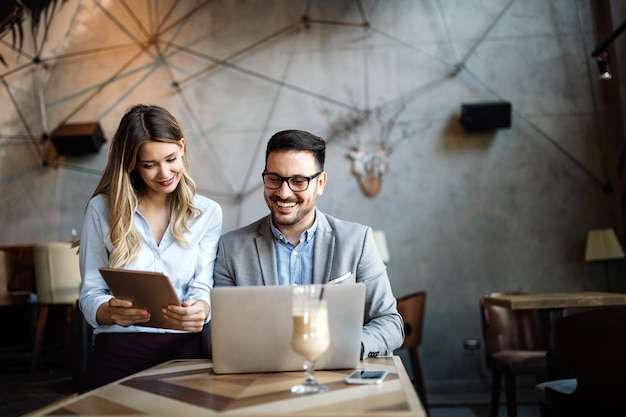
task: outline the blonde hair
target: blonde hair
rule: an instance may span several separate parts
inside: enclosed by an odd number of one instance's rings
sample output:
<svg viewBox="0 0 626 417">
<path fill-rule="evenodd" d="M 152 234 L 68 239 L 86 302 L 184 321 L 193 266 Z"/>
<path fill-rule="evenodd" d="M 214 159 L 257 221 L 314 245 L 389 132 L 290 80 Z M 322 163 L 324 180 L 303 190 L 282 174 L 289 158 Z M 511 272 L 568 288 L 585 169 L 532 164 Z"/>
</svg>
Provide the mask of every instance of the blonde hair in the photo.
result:
<svg viewBox="0 0 626 417">
<path fill-rule="evenodd" d="M 137 170 L 139 151 L 143 144 L 153 141 L 180 145 L 183 134 L 176 119 L 166 110 L 158 106 L 136 105 L 124 115 L 110 147 L 107 164 L 101 179 L 92 196 L 102 194 L 107 197 L 112 221 L 110 239 L 114 248 L 109 257 L 109 262 L 112 267 L 121 267 L 135 259 L 140 250 L 139 236 L 134 226 L 133 217 L 138 205 L 138 199 L 146 192 L 146 186 Z M 182 156 L 183 168 L 182 177 L 170 200 L 171 208 L 170 223 L 173 235 L 178 242 L 186 246 L 190 245 L 184 234 L 193 218 L 201 212 L 193 203 L 196 187 L 195 183 L 189 175 L 188 162 L 185 151 Z"/>
</svg>

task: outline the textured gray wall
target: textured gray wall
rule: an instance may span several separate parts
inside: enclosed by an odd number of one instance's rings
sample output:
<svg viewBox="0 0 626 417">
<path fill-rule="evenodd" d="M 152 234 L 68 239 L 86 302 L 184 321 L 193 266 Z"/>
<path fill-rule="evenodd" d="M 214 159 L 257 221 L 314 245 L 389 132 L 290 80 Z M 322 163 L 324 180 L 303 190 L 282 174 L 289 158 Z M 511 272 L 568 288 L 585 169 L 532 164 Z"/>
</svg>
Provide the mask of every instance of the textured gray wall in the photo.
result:
<svg viewBox="0 0 626 417">
<path fill-rule="evenodd" d="M 613 80 L 613 87 L 599 87 L 595 65 L 588 55 L 594 45 L 595 17 L 589 2 L 564 0 L 483 0 L 363 1 L 363 16 L 355 1 L 313 1 L 307 12 L 307 1 L 248 1 L 182 2 L 168 15 L 172 1 L 153 2 L 152 18 L 142 2 L 129 2 L 142 29 L 117 1 L 71 0 L 59 8 L 42 54 L 49 67 L 43 71 L 3 44 L 0 49 L 9 65 L 0 69 L 4 85 L 0 87 L 0 164 L 1 244 L 71 239 L 72 229 L 80 229 L 83 209 L 106 162 L 106 146 L 99 154 L 82 157 L 51 157 L 51 167 L 41 167 L 46 155 L 54 152 L 39 136 L 65 122 L 100 121 L 107 137 L 111 138 L 123 113 L 134 103 L 159 104 L 169 109 L 181 121 L 189 144 L 192 172 L 201 192 L 223 204 L 225 231 L 247 224 L 267 212 L 260 189 L 265 141 L 276 131 L 288 128 L 307 129 L 329 139 L 327 162 L 329 184 L 318 206 L 333 215 L 385 230 L 391 257 L 387 267 L 396 296 L 420 290 L 428 291 L 425 332 L 421 354 L 428 387 L 455 381 L 477 381 L 486 377 L 481 353 L 462 350 L 465 338 L 481 338 L 477 299 L 486 291 L 546 291 L 607 290 L 603 266 L 583 263 L 586 234 L 590 228 L 621 227 L 617 207 L 619 192 L 603 193 L 602 184 L 609 181 L 616 187 L 616 137 L 622 137 L 618 105 L 606 99 L 624 79 Z M 329 117 L 347 116 L 355 111 L 380 110 L 386 119 L 404 107 L 396 120 L 402 125 L 390 134 L 389 171 L 383 176 L 381 193 L 371 199 L 361 192 L 347 156 L 356 140 L 364 150 L 376 150 L 382 145 L 375 116 L 351 137 L 332 134 Z M 513 103 L 512 128 L 467 135 L 458 121 L 461 103 L 501 101 Z M 621 263 L 610 265 L 614 289 L 623 289 Z M 156 48 L 146 41 L 167 15 Z M 304 30 L 299 19 L 306 14 L 313 20 Z M 33 56 L 32 43 L 27 38 L 23 48 Z M 370 27 L 358 26 L 366 18 Z"/>
</svg>

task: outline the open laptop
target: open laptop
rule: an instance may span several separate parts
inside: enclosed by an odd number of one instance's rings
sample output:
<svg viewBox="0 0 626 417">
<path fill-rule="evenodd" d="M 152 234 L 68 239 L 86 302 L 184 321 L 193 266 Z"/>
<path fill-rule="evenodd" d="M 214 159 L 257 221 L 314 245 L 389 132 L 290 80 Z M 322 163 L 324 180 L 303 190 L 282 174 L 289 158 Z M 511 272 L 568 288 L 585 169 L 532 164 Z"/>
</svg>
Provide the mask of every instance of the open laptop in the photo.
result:
<svg viewBox="0 0 626 417">
<path fill-rule="evenodd" d="M 304 359 L 291 349 L 292 320 L 291 309 L 292 286 L 241 286 L 239 287 L 217 287 L 212 289 L 211 296 L 212 317 L 211 322 L 213 369 L 216 374 L 292 371 L 302 370 Z M 344 369 L 357 367 L 360 359 L 361 336 L 364 316 L 365 286 L 360 284 L 325 285 L 324 296 L 327 301 L 331 342 L 328 350 L 316 362 L 315 369 Z"/>
</svg>

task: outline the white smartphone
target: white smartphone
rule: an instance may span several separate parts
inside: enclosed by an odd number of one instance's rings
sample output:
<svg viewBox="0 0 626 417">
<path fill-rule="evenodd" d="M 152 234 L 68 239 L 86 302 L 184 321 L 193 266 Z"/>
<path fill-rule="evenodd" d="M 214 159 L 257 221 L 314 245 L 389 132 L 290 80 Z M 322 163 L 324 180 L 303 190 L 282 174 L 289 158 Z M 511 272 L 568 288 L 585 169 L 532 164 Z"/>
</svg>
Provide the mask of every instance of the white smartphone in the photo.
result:
<svg viewBox="0 0 626 417">
<path fill-rule="evenodd" d="M 349 384 L 373 384 L 382 383 L 388 373 L 388 370 L 365 369 L 358 369 L 353 371 L 349 376 L 345 378 L 345 382 Z"/>
</svg>

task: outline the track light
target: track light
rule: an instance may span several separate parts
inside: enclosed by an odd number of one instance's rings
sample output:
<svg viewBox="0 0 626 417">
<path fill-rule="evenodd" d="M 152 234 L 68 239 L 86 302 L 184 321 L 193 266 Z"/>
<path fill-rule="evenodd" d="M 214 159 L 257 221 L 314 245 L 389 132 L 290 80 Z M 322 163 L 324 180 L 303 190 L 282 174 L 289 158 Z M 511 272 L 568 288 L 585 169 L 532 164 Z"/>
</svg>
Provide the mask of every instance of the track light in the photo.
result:
<svg viewBox="0 0 626 417">
<path fill-rule="evenodd" d="M 609 66 L 609 59 L 607 49 L 612 42 L 623 32 L 626 30 L 626 20 L 625 20 L 602 42 L 595 47 L 591 54 L 591 56 L 597 60 L 598 67 L 599 71 L 599 80 L 608 80 L 612 79 Z"/>
<path fill-rule="evenodd" d="M 604 80 L 609 80 L 613 78 L 610 72 L 608 52 L 605 51 L 601 53 L 596 57 L 599 73 L 599 79 Z"/>
</svg>

